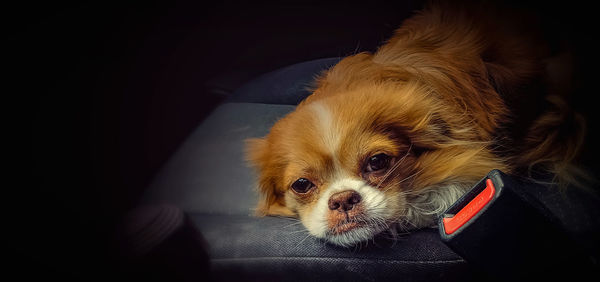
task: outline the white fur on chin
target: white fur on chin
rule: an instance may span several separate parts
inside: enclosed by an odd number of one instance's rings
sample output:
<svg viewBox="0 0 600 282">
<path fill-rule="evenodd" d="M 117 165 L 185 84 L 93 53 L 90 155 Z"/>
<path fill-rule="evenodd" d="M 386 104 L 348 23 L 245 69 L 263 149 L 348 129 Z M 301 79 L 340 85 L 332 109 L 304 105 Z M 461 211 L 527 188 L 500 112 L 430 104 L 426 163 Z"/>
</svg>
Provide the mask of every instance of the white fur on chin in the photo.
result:
<svg viewBox="0 0 600 282">
<path fill-rule="evenodd" d="M 310 233 L 314 236 L 318 238 L 324 239 L 334 244 L 342 246 L 350 246 L 362 241 L 367 240 L 371 238 L 378 233 L 388 228 L 385 219 L 390 218 L 392 210 L 388 209 L 388 205 L 384 193 L 378 189 L 367 184 L 363 180 L 345 177 L 331 184 L 331 188 L 326 190 L 319 200 L 309 216 L 302 218 L 302 221 Z M 355 190 L 362 198 L 361 202 L 364 207 L 365 212 L 364 219 L 366 225 L 348 231 L 341 234 L 332 234 L 329 229 L 327 224 L 328 200 L 332 194 L 347 190 Z"/>
</svg>

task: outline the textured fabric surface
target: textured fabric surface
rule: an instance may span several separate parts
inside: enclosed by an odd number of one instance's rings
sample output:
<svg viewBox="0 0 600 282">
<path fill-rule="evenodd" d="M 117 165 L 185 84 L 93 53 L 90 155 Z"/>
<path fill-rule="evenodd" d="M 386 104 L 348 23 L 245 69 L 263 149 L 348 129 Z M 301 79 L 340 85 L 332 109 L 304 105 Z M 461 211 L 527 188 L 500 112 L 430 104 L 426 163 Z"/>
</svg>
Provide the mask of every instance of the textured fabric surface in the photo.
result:
<svg viewBox="0 0 600 282">
<path fill-rule="evenodd" d="M 310 236 L 298 220 L 272 217 L 253 218 L 245 216 L 193 214 L 189 216 L 209 244 L 209 252 L 213 271 L 216 278 L 225 280 L 241 278 L 251 278 L 258 279 L 266 277 L 280 281 L 299 281 L 316 278 L 320 280 L 343 281 L 350 280 L 367 281 L 397 279 L 403 281 L 451 281 L 469 278 L 473 275 L 467 264 L 440 241 L 437 229 L 425 229 L 392 240 L 383 235 L 353 248 L 343 248 L 331 245 Z"/>
<path fill-rule="evenodd" d="M 191 218 L 207 241 L 212 242 L 209 252 L 212 259 L 239 259 L 273 257 L 329 257 L 342 258 L 389 259 L 401 261 L 457 261 L 462 260 L 440 241 L 437 229 L 431 228 L 417 231 L 409 235 L 401 235 L 395 240 L 388 240 L 389 235 L 384 234 L 375 240 L 366 242 L 351 248 L 345 248 L 331 245 L 310 236 L 298 220 L 286 218 L 270 217 L 262 217 L 258 218 L 245 216 L 223 215 L 189 214 Z"/>
<path fill-rule="evenodd" d="M 197 212 L 227 214 L 240 214 L 247 215 L 252 213 L 252 209 L 257 201 L 257 195 L 255 191 L 255 181 L 253 172 L 247 165 L 244 155 L 244 139 L 264 136 L 272 125 L 281 117 L 293 110 L 294 106 L 282 105 L 272 105 L 245 103 L 228 103 L 220 106 L 192 133 L 157 175 L 145 194 L 142 203 L 147 204 L 157 204 L 162 203 L 175 205 L 188 212 Z"/>
<path fill-rule="evenodd" d="M 286 257 L 282 258 L 264 258 L 240 261 L 232 260 L 220 260 L 213 262 L 212 267 L 213 274 L 217 281 L 232 281 L 236 280 L 249 281 L 424 281 L 428 282 L 441 281 L 485 281 L 473 274 L 465 263 L 457 262 L 423 262 L 387 260 L 335 258 L 301 258 Z"/>
<path fill-rule="evenodd" d="M 302 100 L 310 94 L 309 88 L 313 86 L 314 78 L 318 76 L 321 72 L 328 69 L 337 63 L 342 58 L 326 58 L 295 64 L 263 75 L 249 82 L 241 87 L 232 94 L 231 102 L 246 102 L 255 103 L 278 104 L 296 105 Z"/>
<path fill-rule="evenodd" d="M 583 248 L 591 255 L 600 258 L 600 198 L 596 191 L 572 187 L 562 190 L 554 186 L 536 185 L 528 185 L 526 192 L 535 198 L 551 212 L 560 223 L 562 228 Z"/>
</svg>

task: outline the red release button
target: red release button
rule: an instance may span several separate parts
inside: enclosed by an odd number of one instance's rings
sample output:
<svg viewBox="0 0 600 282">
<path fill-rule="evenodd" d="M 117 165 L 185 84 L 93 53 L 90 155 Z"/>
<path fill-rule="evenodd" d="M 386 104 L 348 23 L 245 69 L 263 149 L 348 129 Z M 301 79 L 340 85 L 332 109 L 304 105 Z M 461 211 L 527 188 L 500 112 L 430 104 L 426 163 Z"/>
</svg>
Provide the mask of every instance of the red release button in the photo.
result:
<svg viewBox="0 0 600 282">
<path fill-rule="evenodd" d="M 484 207 L 493 197 L 495 193 L 495 189 L 491 179 L 486 179 L 486 188 L 481 192 L 454 216 L 452 217 L 448 217 L 443 219 L 444 229 L 446 234 L 452 234 L 462 226 L 468 221 Z"/>
</svg>

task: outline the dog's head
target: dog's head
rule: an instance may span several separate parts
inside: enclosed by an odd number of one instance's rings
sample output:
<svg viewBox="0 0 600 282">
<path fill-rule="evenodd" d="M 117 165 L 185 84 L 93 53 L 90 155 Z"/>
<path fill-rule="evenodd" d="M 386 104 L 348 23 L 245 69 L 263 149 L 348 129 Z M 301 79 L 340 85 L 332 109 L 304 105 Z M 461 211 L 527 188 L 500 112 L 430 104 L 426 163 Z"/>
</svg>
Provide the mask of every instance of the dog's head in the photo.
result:
<svg viewBox="0 0 600 282">
<path fill-rule="evenodd" d="M 311 234 L 335 244 L 347 246 L 372 238 L 375 234 L 393 227 L 411 228 L 430 225 L 436 213 L 440 213 L 459 197 L 465 186 L 474 182 L 493 168 L 505 168 L 488 149 L 485 140 L 488 134 L 469 113 L 459 111 L 457 104 L 445 102 L 430 86 L 409 77 L 403 82 L 383 83 L 368 81 L 348 89 L 334 89 L 322 86 L 314 94 L 298 106 L 296 110 L 277 122 L 265 138 L 249 140 L 248 153 L 249 159 L 259 171 L 259 189 L 263 196 L 258 208 L 259 214 L 271 215 L 298 216 Z"/>
</svg>

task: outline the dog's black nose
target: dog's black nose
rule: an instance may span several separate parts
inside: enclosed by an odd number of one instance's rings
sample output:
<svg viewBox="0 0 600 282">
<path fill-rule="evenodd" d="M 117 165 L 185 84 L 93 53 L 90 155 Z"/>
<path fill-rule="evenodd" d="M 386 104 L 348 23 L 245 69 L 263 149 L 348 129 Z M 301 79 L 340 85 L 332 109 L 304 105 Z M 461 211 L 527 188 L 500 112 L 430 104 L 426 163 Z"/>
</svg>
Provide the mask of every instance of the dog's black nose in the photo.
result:
<svg viewBox="0 0 600 282">
<path fill-rule="evenodd" d="M 330 210 L 337 210 L 341 212 L 345 212 L 350 210 L 357 204 L 361 201 L 361 197 L 356 191 L 352 190 L 341 191 L 330 196 L 328 203 Z"/>
</svg>

